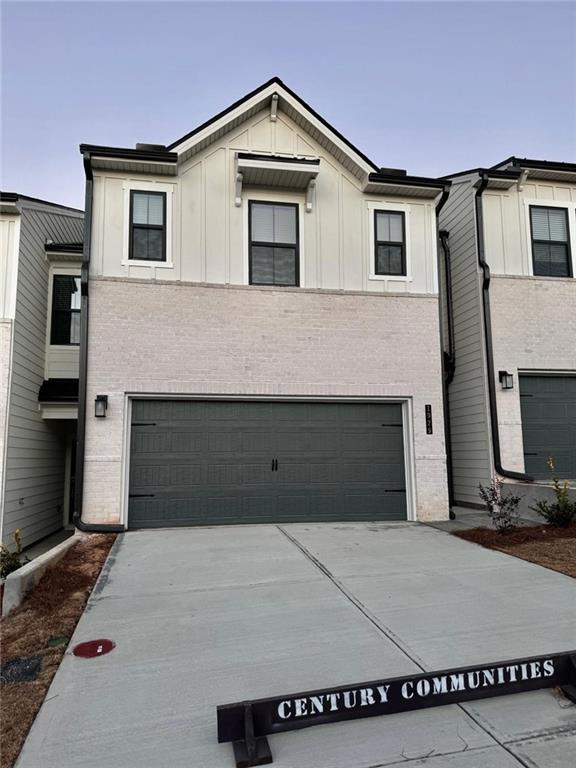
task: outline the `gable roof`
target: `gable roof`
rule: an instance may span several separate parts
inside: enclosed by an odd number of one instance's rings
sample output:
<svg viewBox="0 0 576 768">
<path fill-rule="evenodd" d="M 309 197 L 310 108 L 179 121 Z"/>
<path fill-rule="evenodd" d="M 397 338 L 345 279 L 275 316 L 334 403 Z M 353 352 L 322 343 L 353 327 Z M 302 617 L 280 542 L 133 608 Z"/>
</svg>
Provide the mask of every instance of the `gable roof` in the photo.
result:
<svg viewBox="0 0 576 768">
<path fill-rule="evenodd" d="M 255 114 L 270 105 L 274 95 L 278 96 L 278 106 L 318 142 L 338 158 L 340 162 L 358 177 L 379 170 L 378 166 L 356 147 L 300 97 L 276 76 L 269 80 L 237 101 L 227 108 L 168 146 L 166 150 L 177 152 L 184 159 L 198 152 Z"/>
</svg>

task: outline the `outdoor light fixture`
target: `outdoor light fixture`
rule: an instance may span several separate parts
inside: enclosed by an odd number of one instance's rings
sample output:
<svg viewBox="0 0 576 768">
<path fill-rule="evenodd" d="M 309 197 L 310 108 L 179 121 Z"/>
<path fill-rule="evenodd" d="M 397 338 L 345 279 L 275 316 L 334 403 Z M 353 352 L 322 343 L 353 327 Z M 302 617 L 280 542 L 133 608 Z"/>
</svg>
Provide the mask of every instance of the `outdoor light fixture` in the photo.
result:
<svg viewBox="0 0 576 768">
<path fill-rule="evenodd" d="M 97 395 L 95 399 L 95 417 L 102 418 L 106 416 L 106 414 L 108 403 L 108 395 Z"/>
<path fill-rule="evenodd" d="M 499 371 L 499 381 L 502 387 L 502 389 L 506 390 L 513 389 L 514 385 L 513 374 L 509 373 L 506 371 Z"/>
</svg>

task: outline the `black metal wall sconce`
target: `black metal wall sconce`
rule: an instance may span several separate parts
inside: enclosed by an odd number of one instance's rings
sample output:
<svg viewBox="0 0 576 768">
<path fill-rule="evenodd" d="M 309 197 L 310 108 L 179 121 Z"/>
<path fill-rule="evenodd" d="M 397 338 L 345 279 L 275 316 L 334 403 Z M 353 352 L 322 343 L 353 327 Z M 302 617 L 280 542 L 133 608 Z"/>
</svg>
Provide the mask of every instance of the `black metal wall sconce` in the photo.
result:
<svg viewBox="0 0 576 768">
<path fill-rule="evenodd" d="M 509 390 L 514 388 L 514 379 L 513 374 L 509 373 L 506 371 L 499 371 L 498 375 L 499 377 L 499 381 L 503 390 Z"/>
<path fill-rule="evenodd" d="M 95 399 L 95 411 L 94 415 L 98 418 L 102 418 L 106 417 L 106 415 L 108 404 L 108 395 L 97 395 Z"/>
</svg>

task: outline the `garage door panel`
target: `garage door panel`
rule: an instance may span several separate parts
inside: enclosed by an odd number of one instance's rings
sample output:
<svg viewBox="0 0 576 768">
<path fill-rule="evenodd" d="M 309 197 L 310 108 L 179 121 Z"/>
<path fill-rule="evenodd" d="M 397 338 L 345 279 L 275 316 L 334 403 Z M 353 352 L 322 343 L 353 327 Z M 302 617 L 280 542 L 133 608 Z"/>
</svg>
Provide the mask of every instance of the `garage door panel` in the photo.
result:
<svg viewBox="0 0 576 768">
<path fill-rule="evenodd" d="M 162 402 L 134 401 L 131 446 L 129 521 L 131 527 L 322 520 L 406 519 L 402 412 L 399 404 L 216 402 L 182 401 Z"/>
<path fill-rule="evenodd" d="M 558 475 L 570 479 L 576 478 L 576 375 L 521 375 L 519 379 L 525 466 L 526 471 L 538 479 L 549 479 L 549 470 L 546 463 L 549 457 L 553 458 Z"/>
</svg>

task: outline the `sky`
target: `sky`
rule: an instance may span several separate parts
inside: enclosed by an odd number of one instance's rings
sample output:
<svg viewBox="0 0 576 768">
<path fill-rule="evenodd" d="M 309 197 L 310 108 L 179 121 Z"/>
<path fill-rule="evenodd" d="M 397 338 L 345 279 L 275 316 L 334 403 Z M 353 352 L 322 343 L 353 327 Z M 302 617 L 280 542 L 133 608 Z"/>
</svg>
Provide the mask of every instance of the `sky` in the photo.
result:
<svg viewBox="0 0 576 768">
<path fill-rule="evenodd" d="M 415 175 L 436 176 L 472 167 L 493 165 L 509 156 L 576 162 L 576 3 L 572 2 L 309 2 L 69 2 L 1 2 L 0 188 L 82 208 L 84 196 L 84 176 L 78 146 L 82 142 L 131 148 L 138 142 L 169 144 L 276 74 L 379 166 L 404 168 Z"/>
</svg>

